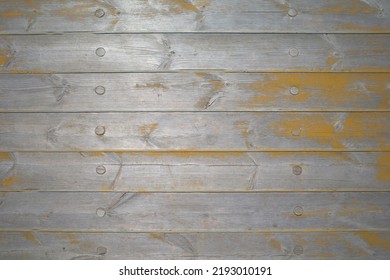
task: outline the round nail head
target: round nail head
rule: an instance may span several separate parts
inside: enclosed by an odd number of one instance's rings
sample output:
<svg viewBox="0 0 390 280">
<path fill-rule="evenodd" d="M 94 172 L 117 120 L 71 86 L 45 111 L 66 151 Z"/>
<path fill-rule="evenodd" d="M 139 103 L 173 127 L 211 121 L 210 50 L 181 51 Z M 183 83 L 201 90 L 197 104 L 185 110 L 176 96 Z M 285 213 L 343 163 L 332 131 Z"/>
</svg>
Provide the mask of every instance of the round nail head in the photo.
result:
<svg viewBox="0 0 390 280">
<path fill-rule="evenodd" d="M 99 18 L 102 18 L 105 14 L 104 10 L 102 9 L 97 9 L 95 12 L 95 16 Z"/>
<path fill-rule="evenodd" d="M 296 166 L 293 166 L 292 171 L 294 175 L 301 175 L 302 173 L 302 167 L 298 165 L 294 165 Z"/>
<path fill-rule="evenodd" d="M 299 91 L 298 87 L 294 86 L 290 88 L 290 92 L 292 95 L 296 95 L 300 92 Z"/>
<path fill-rule="evenodd" d="M 291 48 L 289 51 L 289 55 L 292 57 L 296 57 L 300 54 L 299 53 L 298 49 L 294 48 Z"/>
<path fill-rule="evenodd" d="M 103 208 L 98 208 L 96 211 L 97 216 L 100 217 L 104 217 L 106 214 L 106 210 Z"/>
<path fill-rule="evenodd" d="M 303 208 L 300 206 L 296 206 L 293 210 L 294 214 L 297 216 L 302 216 L 303 214 Z"/>
<path fill-rule="evenodd" d="M 294 17 L 297 16 L 298 13 L 296 12 L 298 11 L 293 8 L 292 8 L 288 10 L 288 14 L 290 17 Z"/>
<path fill-rule="evenodd" d="M 106 52 L 104 48 L 100 47 L 96 49 L 96 55 L 100 57 L 103 57 L 104 56 Z"/>
<path fill-rule="evenodd" d="M 98 247 L 97 250 L 97 254 L 100 255 L 105 255 L 107 252 L 107 248 L 103 247 Z"/>
<path fill-rule="evenodd" d="M 100 165 L 96 167 L 96 172 L 97 174 L 102 175 L 106 173 L 106 168 L 102 165 Z"/>
<path fill-rule="evenodd" d="M 99 95 L 103 95 L 105 92 L 105 88 L 102 86 L 97 86 L 95 89 L 95 93 Z"/>
<path fill-rule="evenodd" d="M 103 126 L 98 126 L 95 128 L 95 132 L 97 136 L 98 135 L 101 136 L 105 134 L 105 127 Z"/>
<path fill-rule="evenodd" d="M 294 247 L 293 252 L 295 255 L 302 255 L 303 253 L 303 247 L 299 245 L 298 245 Z"/>
</svg>

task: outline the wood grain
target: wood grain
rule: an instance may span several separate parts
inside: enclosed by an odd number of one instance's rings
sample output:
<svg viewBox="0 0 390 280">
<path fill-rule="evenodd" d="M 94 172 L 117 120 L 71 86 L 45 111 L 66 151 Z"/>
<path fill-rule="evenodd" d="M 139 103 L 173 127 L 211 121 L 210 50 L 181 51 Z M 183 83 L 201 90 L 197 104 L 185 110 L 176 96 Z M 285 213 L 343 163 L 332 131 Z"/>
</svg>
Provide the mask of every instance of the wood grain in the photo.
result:
<svg viewBox="0 0 390 280">
<path fill-rule="evenodd" d="M 251 232 L 324 230 L 329 231 L 362 230 L 389 230 L 390 208 L 390 192 L 375 192 L 297 193 L 130 193 L 74 192 L 9 192 L 0 194 L 1 214 L 0 229 L 9 231 L 30 230 L 96 231 L 113 232 L 148 232 L 152 231 L 193 232 Z"/>
<path fill-rule="evenodd" d="M 155 259 L 367 259 L 389 259 L 390 237 L 390 232 L 361 231 L 357 232 L 331 232 L 259 233 L 168 233 L 163 232 L 153 233 L 87 233 L 65 232 L 0 232 L 0 259 Z"/>
<path fill-rule="evenodd" d="M 271 72 L 390 72 L 390 34 L 279 34 L 136 34 L 73 34 L 71 35 L 6 35 L 0 36 L 0 73 L 31 73 L 102 72 L 165 72 L 189 70 L 207 70 Z"/>
<path fill-rule="evenodd" d="M 177 73 L 87 74 L 0 74 L 0 112 L 97 112 L 164 111 L 390 111 L 390 73 L 244 73 L 199 72 L 201 73 Z M 104 87 L 98 94 L 94 91 L 98 87 Z"/>
<path fill-rule="evenodd" d="M 289 1 L 271 0 L 194 0 L 190 2 L 184 0 L 168 1 L 170 0 L 152 1 L 134 0 L 130 1 L 122 0 L 92 0 L 70 1 L 53 0 L 25 1 L 2 0 L 0 8 L 0 32 L 4 34 L 13 33 L 79 32 L 83 31 L 104 32 L 264 32 L 335 33 L 390 33 L 389 11 L 390 5 L 387 0 L 368 1 L 342 0 L 324 0 L 320 1 L 300 0 Z M 100 17 L 95 16 L 96 11 L 100 9 L 104 10 L 104 15 Z"/>
<path fill-rule="evenodd" d="M 344 113 L 268 113 L 264 112 L 252 113 L 160 113 L 152 112 L 150 113 L 33 113 L 0 113 L 0 150 L 5 151 L 156 151 L 277 151 L 283 150 L 302 151 L 322 150 L 327 151 L 390 151 L 390 116 L 388 112 Z M 96 129 L 105 131 L 104 135 L 96 135 Z"/>
<path fill-rule="evenodd" d="M 224 152 L 142 152 L 120 153 L 86 152 L 74 153 L 0 153 L 0 191 L 93 191 L 116 192 L 130 191 L 137 192 L 203 192 L 280 191 L 390 191 L 390 153 L 340 152 L 268 152 L 264 153 Z M 293 171 L 298 165 L 301 169 L 301 175 Z M 104 170 L 97 173 L 98 167 Z"/>
</svg>

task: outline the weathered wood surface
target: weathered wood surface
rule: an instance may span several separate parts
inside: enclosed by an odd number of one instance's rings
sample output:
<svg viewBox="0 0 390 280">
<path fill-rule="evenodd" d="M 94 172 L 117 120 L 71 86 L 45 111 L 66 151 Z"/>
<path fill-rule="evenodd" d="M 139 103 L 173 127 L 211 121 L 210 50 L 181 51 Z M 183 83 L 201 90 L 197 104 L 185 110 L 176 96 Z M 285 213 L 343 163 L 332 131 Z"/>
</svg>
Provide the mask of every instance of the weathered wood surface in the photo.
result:
<svg viewBox="0 0 390 280">
<path fill-rule="evenodd" d="M 0 191 L 99 191 L 170 192 L 174 191 L 187 192 L 209 191 L 213 192 L 272 191 L 390 191 L 390 153 L 340 152 L 270 152 L 263 153 L 223 152 L 144 152 L 122 153 L 85 152 L 75 153 L 17 153 L 0 153 Z"/>
<path fill-rule="evenodd" d="M 278 193 L 119 193 L 97 192 L 9 192 L 0 194 L 1 216 L 0 227 L 3 231 L 38 230 L 87 231 L 122 232 L 148 232 L 153 231 L 192 232 L 224 232 L 293 231 L 323 230 L 330 231 L 357 230 L 390 230 L 390 192 L 358 192 Z"/>
<path fill-rule="evenodd" d="M 300 0 L 289 1 L 275 0 L 165 0 L 150 1 L 138 0 L 129 1 L 125 0 L 94 0 L 68 1 L 54 0 L 24 1 L 2 0 L 0 8 L 0 33 L 31 33 L 54 32 L 89 31 L 98 32 L 272 32 L 289 32 L 312 33 L 321 32 L 390 33 L 390 5 L 388 0 L 329 0 L 323 1 Z"/>
<path fill-rule="evenodd" d="M 344 232 L 325 232 L 263 233 L 127 233 L 86 233 L 64 232 L 0 232 L 0 259 L 389 259 L 390 235 L 389 231 L 379 232 L 372 231 Z"/>
<path fill-rule="evenodd" d="M 287 72 L 327 72 L 331 71 L 362 72 L 390 72 L 390 34 L 282 34 L 278 35 L 272 34 L 121 34 L 73 34 L 71 35 L 6 35 L 0 36 L 0 73 L 97 72 L 163 72 L 185 70 L 205 70 Z"/>
<path fill-rule="evenodd" d="M 85 112 L 154 111 L 315 111 L 390 111 L 390 73 L 247 73 L 243 74 L 235 73 L 204 72 L 202 73 L 168 73 L 96 74 L 0 74 L 0 112 Z"/>
<path fill-rule="evenodd" d="M 177 151 L 181 150 L 202 151 L 272 151 L 285 150 L 372 151 L 390 151 L 390 112 L 314 113 L 282 113 L 278 112 L 236 113 L 218 113 L 214 112 L 196 113 L 152 113 L 0 113 L 0 150 L 5 151 L 139 151 L 144 150 Z"/>
</svg>

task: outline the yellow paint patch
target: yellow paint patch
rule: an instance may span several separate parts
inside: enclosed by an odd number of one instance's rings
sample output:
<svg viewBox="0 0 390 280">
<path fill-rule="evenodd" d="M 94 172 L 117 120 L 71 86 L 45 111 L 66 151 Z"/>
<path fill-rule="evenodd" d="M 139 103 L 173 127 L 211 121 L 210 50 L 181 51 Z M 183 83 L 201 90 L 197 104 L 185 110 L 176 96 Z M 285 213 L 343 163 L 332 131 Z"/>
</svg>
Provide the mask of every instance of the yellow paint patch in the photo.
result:
<svg viewBox="0 0 390 280">
<path fill-rule="evenodd" d="M 275 249 L 279 251 L 283 250 L 282 249 L 282 246 L 279 240 L 272 238 L 270 241 L 271 246 Z"/>
<path fill-rule="evenodd" d="M 382 153 L 378 156 L 376 169 L 377 171 L 376 176 L 378 180 L 384 181 L 386 182 L 390 182 L 390 153 Z"/>
<path fill-rule="evenodd" d="M 146 84 L 136 84 L 135 88 L 142 88 L 159 89 L 167 89 L 169 88 L 165 85 L 161 83 L 148 83 Z"/>
<path fill-rule="evenodd" d="M 0 161 L 11 161 L 13 160 L 10 153 L 0 152 Z"/>
<path fill-rule="evenodd" d="M 367 74 L 363 75 L 359 74 L 348 73 L 290 73 L 269 73 L 263 75 L 260 80 L 244 85 L 244 90 L 249 90 L 255 94 L 248 99 L 244 99 L 240 102 L 245 108 L 252 109 L 262 106 L 277 106 L 286 102 L 289 104 L 297 104 L 301 107 L 307 107 L 313 110 L 313 102 L 307 105 L 300 104 L 311 99 L 324 108 L 345 107 L 350 107 L 355 104 L 362 106 L 368 102 L 372 103 L 372 99 L 382 101 L 377 109 L 384 109 L 389 108 L 390 95 L 383 93 L 388 91 L 387 86 L 390 78 L 388 74 Z M 292 86 L 298 87 L 299 93 L 296 95 L 291 95 L 289 91 Z M 331 57 L 327 60 L 330 66 L 337 62 L 335 57 Z"/>
<path fill-rule="evenodd" d="M 39 1 L 41 0 L 25 0 L 25 5 L 30 8 L 34 9 L 38 9 L 40 4 Z"/>
<path fill-rule="evenodd" d="M 11 54 L 9 50 L 5 49 L 0 49 L 0 67 L 2 67 L 7 66 L 10 61 L 11 60 L 13 56 Z"/>
<path fill-rule="evenodd" d="M 371 247 L 381 248 L 384 249 L 389 250 L 390 248 L 390 240 L 388 240 L 382 237 L 377 233 L 375 232 L 358 232 L 357 235 L 361 238 Z"/>
<path fill-rule="evenodd" d="M 2 183 L 3 188 L 4 187 L 8 187 L 10 186 L 21 182 L 22 181 L 16 178 L 11 176 L 11 177 L 6 178 Z"/>
<path fill-rule="evenodd" d="M 157 240 L 162 241 L 164 240 L 164 236 L 162 234 L 158 233 L 149 233 L 149 236 L 153 239 Z"/>
<path fill-rule="evenodd" d="M 80 244 L 80 240 L 78 238 L 76 234 L 67 233 L 64 233 L 59 235 L 59 237 L 62 239 L 67 240 L 70 244 L 75 245 L 76 245 Z"/>
<path fill-rule="evenodd" d="M 372 113 L 368 115 L 363 113 L 356 113 L 346 114 L 331 118 L 326 114 L 307 114 L 303 115 L 290 113 L 282 116 L 280 120 L 272 124 L 271 128 L 276 135 L 293 139 L 303 139 L 312 140 L 324 146 L 338 150 L 349 148 L 346 144 L 352 138 L 355 142 L 358 139 L 365 140 L 376 141 L 380 147 L 384 150 L 388 148 L 382 138 L 387 136 L 386 126 L 384 122 L 384 116 L 379 113 Z M 300 135 L 294 135 L 293 131 L 300 131 Z"/>
<path fill-rule="evenodd" d="M 249 126 L 249 122 L 247 121 L 235 121 L 234 124 L 236 127 L 240 129 L 240 132 L 245 141 L 246 147 L 249 148 L 253 148 L 251 147 L 252 145 L 250 141 L 249 142 L 250 131 Z"/>
<path fill-rule="evenodd" d="M 188 12 L 192 12 L 197 13 L 199 12 L 201 7 L 209 6 L 210 0 L 196 0 L 192 1 L 188 0 L 164 0 L 163 3 L 165 6 L 169 7 L 169 11 L 176 14 L 180 14 Z"/>
<path fill-rule="evenodd" d="M 151 134 L 157 129 L 158 125 L 158 123 L 151 123 L 153 124 L 148 124 L 140 126 L 139 129 L 139 130 L 142 134 L 145 139 L 147 139 L 149 136 Z"/>
<path fill-rule="evenodd" d="M 33 243 L 33 244 L 38 245 L 42 245 L 40 241 L 36 238 L 33 232 L 21 232 L 21 233 L 25 238 Z"/>
<path fill-rule="evenodd" d="M 90 157 L 100 157 L 105 156 L 105 153 L 103 152 L 96 151 L 92 152 L 83 152 L 83 155 Z"/>
<path fill-rule="evenodd" d="M 24 13 L 17 11 L 7 11 L 9 12 L 5 12 L 0 14 L 0 18 L 6 18 L 19 17 L 24 16 Z"/>
<path fill-rule="evenodd" d="M 346 15 L 359 15 L 363 14 L 370 15 L 376 15 L 379 11 L 378 7 L 372 6 L 364 1 L 358 0 L 351 0 L 349 1 L 339 1 L 331 3 L 330 2 L 322 1 L 325 5 L 317 9 L 310 10 L 310 13 L 317 14 L 325 14 Z"/>
</svg>

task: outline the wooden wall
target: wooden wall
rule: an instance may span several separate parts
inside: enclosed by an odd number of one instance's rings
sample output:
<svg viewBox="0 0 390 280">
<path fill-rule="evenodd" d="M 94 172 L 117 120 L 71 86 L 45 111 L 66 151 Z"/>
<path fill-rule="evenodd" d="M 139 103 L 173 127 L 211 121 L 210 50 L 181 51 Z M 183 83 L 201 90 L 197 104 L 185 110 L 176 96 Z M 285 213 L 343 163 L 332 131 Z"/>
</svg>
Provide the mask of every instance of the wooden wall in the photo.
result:
<svg viewBox="0 0 390 280">
<path fill-rule="evenodd" d="M 384 0 L 83 0 L 76 1 L 46 0 L 0 0 L 0 259 L 7 259 L 378 259 L 390 259 L 390 1 Z"/>
</svg>

